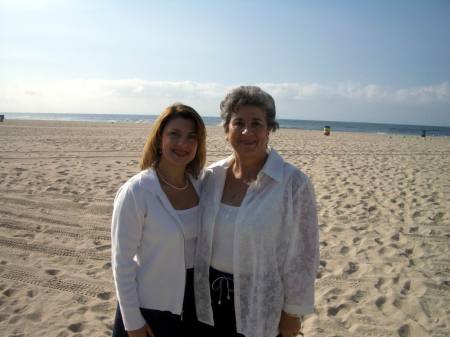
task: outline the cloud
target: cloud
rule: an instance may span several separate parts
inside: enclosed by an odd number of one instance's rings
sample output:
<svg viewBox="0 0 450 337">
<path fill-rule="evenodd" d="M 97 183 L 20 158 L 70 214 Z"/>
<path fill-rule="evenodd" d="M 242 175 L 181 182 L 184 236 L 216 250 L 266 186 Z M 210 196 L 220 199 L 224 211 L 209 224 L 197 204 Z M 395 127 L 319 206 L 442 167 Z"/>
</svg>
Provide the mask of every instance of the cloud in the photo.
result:
<svg viewBox="0 0 450 337">
<path fill-rule="evenodd" d="M 218 103 L 224 94 L 230 88 L 216 83 L 202 83 L 190 81 L 151 81 L 138 79 L 101 80 L 97 79 L 75 79 L 69 80 L 30 82 L 17 82 L 13 84 L 0 84 L 0 106 L 3 111 L 50 112 L 87 113 L 159 113 L 166 106 L 174 102 L 181 102 L 206 108 L 213 113 L 217 110 Z"/>
<path fill-rule="evenodd" d="M 450 102 L 450 88 L 447 82 L 435 85 L 406 88 L 394 89 L 386 88 L 379 85 L 373 84 L 362 85 L 349 82 L 345 82 L 332 86 L 328 85 L 310 84 L 285 83 L 281 84 L 269 83 L 263 83 L 259 85 L 269 92 L 275 97 L 286 99 L 298 100 L 313 99 L 328 99 L 337 98 L 370 102 L 385 102 L 394 101 L 399 102 L 418 103 L 442 101 Z"/>
<path fill-rule="evenodd" d="M 450 88 L 447 82 L 437 85 L 417 87 L 408 89 L 402 89 L 396 90 L 395 95 L 396 99 L 400 101 L 405 101 L 411 99 L 418 102 L 424 103 L 436 101 L 450 101 Z"/>
<path fill-rule="evenodd" d="M 218 115 L 218 107 L 225 94 L 239 84 L 226 85 L 213 82 L 173 81 L 151 81 L 137 78 L 133 79 L 103 80 L 99 79 L 79 79 L 33 82 L 0 83 L 0 106 L 3 111 L 79 113 L 118 113 L 157 114 L 174 101 L 191 105 L 204 115 Z M 307 84 L 293 83 L 255 83 L 274 96 L 280 118 L 323 119 L 367 121 L 410 121 L 413 115 L 416 122 L 424 123 L 432 118 L 435 110 L 437 116 L 434 122 L 450 124 L 450 85 L 446 82 L 433 85 L 399 88 L 391 88 L 375 84 L 360 84 L 349 82 L 344 82 L 331 85 L 312 83 Z"/>
<path fill-rule="evenodd" d="M 98 81 L 94 80 L 95 85 L 110 89 L 114 93 L 121 97 L 132 97 L 139 98 L 160 97 L 175 98 L 180 96 L 184 97 L 188 96 L 203 97 L 221 97 L 224 93 L 224 87 L 215 83 L 201 83 L 190 81 L 150 81 L 138 79 L 133 79 L 129 80 L 105 81 Z"/>
</svg>

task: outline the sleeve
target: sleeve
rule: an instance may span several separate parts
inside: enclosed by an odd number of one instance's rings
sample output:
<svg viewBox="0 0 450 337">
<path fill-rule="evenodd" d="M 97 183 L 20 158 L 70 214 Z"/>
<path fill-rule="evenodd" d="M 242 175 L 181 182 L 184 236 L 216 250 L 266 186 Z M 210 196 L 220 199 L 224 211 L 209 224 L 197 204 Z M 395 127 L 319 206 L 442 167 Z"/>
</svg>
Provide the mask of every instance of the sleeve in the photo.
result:
<svg viewBox="0 0 450 337">
<path fill-rule="evenodd" d="M 142 231 L 144 220 L 144 212 L 137 203 L 136 197 L 130 187 L 125 184 L 119 191 L 115 199 L 112 220 L 111 238 L 112 266 L 115 286 L 125 328 L 127 331 L 139 329 L 145 325 L 145 321 L 140 311 L 140 306 L 137 292 L 136 275 L 137 265 L 134 259 L 138 248 L 141 242 Z"/>
<path fill-rule="evenodd" d="M 314 189 L 309 179 L 305 177 L 306 181 L 293 193 L 291 209 L 292 216 L 287 218 L 293 222 L 286 227 L 289 228 L 288 248 L 283 273 L 283 281 L 285 297 L 283 310 L 288 314 L 299 315 L 311 314 L 314 310 L 314 290 L 316 274 L 319 260 L 319 240 L 318 223 Z"/>
</svg>

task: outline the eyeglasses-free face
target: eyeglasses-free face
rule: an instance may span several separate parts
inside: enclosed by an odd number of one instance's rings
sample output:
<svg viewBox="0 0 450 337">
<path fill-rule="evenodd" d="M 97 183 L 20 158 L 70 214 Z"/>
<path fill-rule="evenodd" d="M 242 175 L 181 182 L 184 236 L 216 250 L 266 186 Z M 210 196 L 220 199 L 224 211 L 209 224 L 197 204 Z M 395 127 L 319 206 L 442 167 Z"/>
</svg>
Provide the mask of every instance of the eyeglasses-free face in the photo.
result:
<svg viewBox="0 0 450 337">
<path fill-rule="evenodd" d="M 173 165 L 186 167 L 195 157 L 197 151 L 198 143 L 197 135 L 194 122 L 192 120 L 180 117 L 172 120 L 165 126 L 162 133 L 161 148 L 161 154 L 160 165 Z"/>
<path fill-rule="evenodd" d="M 228 126 L 227 134 L 227 138 L 230 144 L 238 155 L 253 156 L 265 156 L 269 137 L 269 131 L 266 114 L 263 109 L 255 106 L 241 106 L 237 111 L 232 113 Z"/>
</svg>

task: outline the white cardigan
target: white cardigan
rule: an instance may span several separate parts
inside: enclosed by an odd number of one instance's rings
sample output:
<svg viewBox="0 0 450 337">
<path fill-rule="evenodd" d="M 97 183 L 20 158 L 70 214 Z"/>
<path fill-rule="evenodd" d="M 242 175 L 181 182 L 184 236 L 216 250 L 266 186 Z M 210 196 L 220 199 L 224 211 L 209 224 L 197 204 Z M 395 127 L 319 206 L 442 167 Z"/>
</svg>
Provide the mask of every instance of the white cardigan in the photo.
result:
<svg viewBox="0 0 450 337">
<path fill-rule="evenodd" d="M 117 296 L 126 330 L 135 330 L 144 326 L 145 321 L 140 312 L 139 308 L 143 308 L 169 311 L 175 314 L 181 314 L 185 287 L 185 275 L 184 238 L 181 221 L 166 195 L 162 190 L 154 169 L 148 169 L 137 174 L 120 187 L 115 199 L 112 220 L 112 267 Z M 199 182 L 191 178 L 194 187 L 199 193 Z"/>
<path fill-rule="evenodd" d="M 285 162 L 275 150 L 269 150 L 269 156 L 257 179 L 248 189 L 237 214 L 233 250 L 234 295 L 237 331 L 248 337 L 273 337 L 277 335 L 281 311 L 300 315 L 312 313 L 314 308 L 314 285 L 319 258 L 319 245 L 317 215 L 313 188 L 307 176 L 293 166 Z M 231 164 L 233 156 L 209 166 L 202 184 L 202 191 L 200 203 L 202 212 L 201 229 L 198 239 L 195 267 L 195 289 L 197 314 L 200 321 L 213 325 L 213 319 L 209 286 L 209 276 L 215 220 L 220 206 L 226 175 L 226 170 Z"/>
</svg>

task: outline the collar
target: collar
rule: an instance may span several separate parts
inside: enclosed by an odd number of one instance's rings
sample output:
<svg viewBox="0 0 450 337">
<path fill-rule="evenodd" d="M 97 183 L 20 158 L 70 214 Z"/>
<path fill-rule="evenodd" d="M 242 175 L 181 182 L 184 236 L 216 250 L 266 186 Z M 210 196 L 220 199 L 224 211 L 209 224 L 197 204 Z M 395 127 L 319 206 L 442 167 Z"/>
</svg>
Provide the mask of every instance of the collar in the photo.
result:
<svg viewBox="0 0 450 337">
<path fill-rule="evenodd" d="M 268 157 L 263 167 L 258 175 L 262 173 L 270 177 L 278 182 L 282 182 L 284 170 L 283 169 L 284 165 L 284 161 L 280 155 L 272 147 L 268 147 L 267 151 Z M 209 166 L 208 169 L 214 170 L 218 168 L 219 169 L 225 170 L 229 168 L 234 159 L 234 153 L 228 157 L 217 162 Z"/>
<path fill-rule="evenodd" d="M 271 178 L 280 183 L 283 179 L 284 167 L 284 161 L 280 155 L 272 148 L 268 147 L 267 151 L 268 155 L 266 162 L 261 171 L 264 174 L 271 177 Z"/>
<path fill-rule="evenodd" d="M 151 168 L 147 168 L 149 169 L 143 170 L 140 174 L 140 184 L 143 189 L 150 191 L 157 194 L 161 194 L 162 192 L 155 170 Z"/>
</svg>

